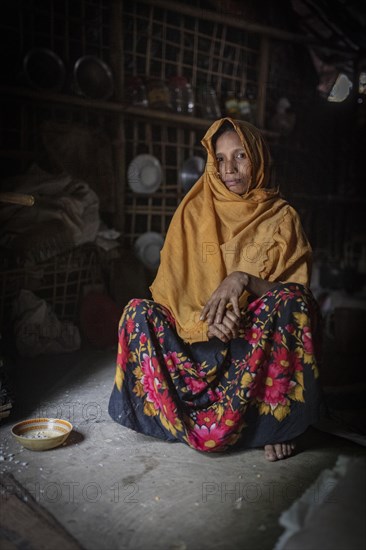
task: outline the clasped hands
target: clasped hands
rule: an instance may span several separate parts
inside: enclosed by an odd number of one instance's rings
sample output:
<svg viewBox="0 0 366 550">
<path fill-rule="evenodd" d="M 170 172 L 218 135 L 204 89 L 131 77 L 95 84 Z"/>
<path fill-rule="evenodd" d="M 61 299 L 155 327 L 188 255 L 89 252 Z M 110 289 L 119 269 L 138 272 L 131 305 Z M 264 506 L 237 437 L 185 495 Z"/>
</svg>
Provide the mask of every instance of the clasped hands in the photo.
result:
<svg viewBox="0 0 366 550">
<path fill-rule="evenodd" d="M 247 287 L 249 279 L 249 275 L 243 272 L 236 271 L 227 276 L 213 293 L 205 306 L 202 310 L 200 320 L 206 320 L 208 324 L 208 339 L 215 337 L 215 336 L 225 343 L 238 336 L 240 320 L 239 298 Z M 227 308 L 230 303 L 233 309 Z"/>
</svg>

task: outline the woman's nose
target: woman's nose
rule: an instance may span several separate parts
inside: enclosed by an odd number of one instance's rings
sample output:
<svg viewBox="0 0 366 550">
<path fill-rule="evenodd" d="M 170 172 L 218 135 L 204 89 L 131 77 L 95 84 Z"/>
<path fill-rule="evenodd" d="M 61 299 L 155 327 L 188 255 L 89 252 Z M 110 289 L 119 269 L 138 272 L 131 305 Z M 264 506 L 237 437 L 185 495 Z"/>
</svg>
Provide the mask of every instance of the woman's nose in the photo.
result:
<svg viewBox="0 0 366 550">
<path fill-rule="evenodd" d="M 235 171 L 235 160 L 227 160 L 225 164 L 225 172 L 227 173 L 231 173 Z"/>
</svg>

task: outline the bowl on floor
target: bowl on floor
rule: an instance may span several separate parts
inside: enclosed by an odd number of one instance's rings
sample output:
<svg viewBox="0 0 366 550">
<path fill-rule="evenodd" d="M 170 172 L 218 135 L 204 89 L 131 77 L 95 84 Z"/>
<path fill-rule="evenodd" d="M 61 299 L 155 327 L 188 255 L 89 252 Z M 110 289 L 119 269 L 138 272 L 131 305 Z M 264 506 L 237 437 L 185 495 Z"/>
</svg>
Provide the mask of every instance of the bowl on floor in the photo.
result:
<svg viewBox="0 0 366 550">
<path fill-rule="evenodd" d="M 71 423 L 63 419 L 45 418 L 33 418 L 15 424 L 12 429 L 12 434 L 19 443 L 26 448 L 35 451 L 42 451 L 54 448 L 64 443 L 70 434 L 73 428 Z"/>
</svg>

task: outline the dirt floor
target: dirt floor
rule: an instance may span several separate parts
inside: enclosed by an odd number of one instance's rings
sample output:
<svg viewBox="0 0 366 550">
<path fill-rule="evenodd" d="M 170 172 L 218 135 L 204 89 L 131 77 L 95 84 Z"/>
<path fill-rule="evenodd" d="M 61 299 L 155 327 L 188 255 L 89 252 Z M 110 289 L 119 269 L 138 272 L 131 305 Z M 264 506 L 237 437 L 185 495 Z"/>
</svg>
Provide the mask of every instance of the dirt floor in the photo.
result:
<svg viewBox="0 0 366 550">
<path fill-rule="evenodd" d="M 199 453 L 180 443 L 168 443 L 138 434 L 113 422 L 106 411 L 112 386 L 115 366 L 115 350 L 101 351 L 85 349 L 75 353 L 28 360 L 17 360 L 14 366 L 17 399 L 13 414 L 1 423 L 0 472 L 10 473 L 31 493 L 38 503 L 45 507 L 86 550 L 140 549 L 245 549 L 271 550 L 284 530 L 279 523 L 279 517 L 317 478 L 324 469 L 333 468 L 339 457 L 366 457 L 366 448 L 348 440 L 311 428 L 298 441 L 298 452 L 291 459 L 270 463 L 266 461 L 262 450 L 239 451 L 226 454 L 211 455 Z M 61 417 L 73 422 L 74 430 L 65 445 L 55 449 L 36 453 L 22 448 L 11 435 L 11 427 L 16 421 L 38 416 Z M 312 489 L 316 503 L 322 488 L 315 485 Z M 349 532 L 349 547 L 341 550 L 356 550 Z M 344 502 L 347 507 L 358 506 L 354 513 L 359 513 L 358 503 Z M 310 548 L 318 550 L 314 540 Z"/>
</svg>

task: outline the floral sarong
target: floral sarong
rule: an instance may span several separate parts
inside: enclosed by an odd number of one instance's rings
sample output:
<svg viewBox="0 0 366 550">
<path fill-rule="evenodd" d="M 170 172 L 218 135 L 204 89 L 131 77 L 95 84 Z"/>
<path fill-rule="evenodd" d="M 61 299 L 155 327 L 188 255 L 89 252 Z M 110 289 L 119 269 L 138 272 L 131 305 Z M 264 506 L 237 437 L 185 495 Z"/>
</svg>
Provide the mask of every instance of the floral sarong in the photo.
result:
<svg viewBox="0 0 366 550">
<path fill-rule="evenodd" d="M 151 300 L 133 299 L 125 307 L 119 326 L 119 340 L 115 381 L 109 404 L 109 413 L 115 421 L 138 432 L 170 441 L 181 441 L 200 451 L 224 451 L 238 442 L 243 449 L 292 440 L 318 420 L 320 401 L 317 363 L 313 340 L 313 331 L 317 321 L 317 306 L 309 290 L 296 283 L 278 283 L 276 287 L 261 297 L 251 301 L 245 310 L 241 311 L 241 323 L 238 337 L 225 344 L 216 338 L 206 342 L 187 344 L 176 333 L 174 319 L 166 308 Z"/>
</svg>

